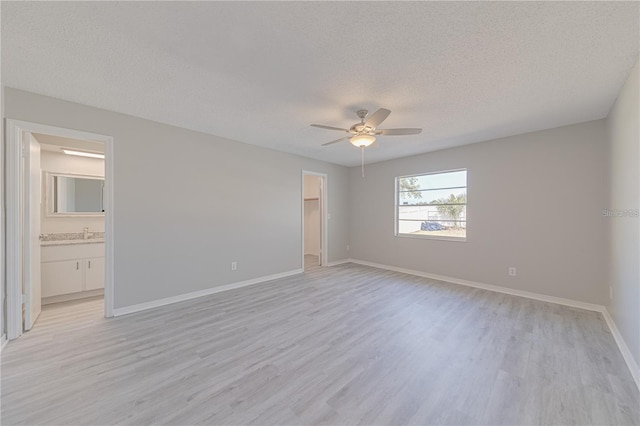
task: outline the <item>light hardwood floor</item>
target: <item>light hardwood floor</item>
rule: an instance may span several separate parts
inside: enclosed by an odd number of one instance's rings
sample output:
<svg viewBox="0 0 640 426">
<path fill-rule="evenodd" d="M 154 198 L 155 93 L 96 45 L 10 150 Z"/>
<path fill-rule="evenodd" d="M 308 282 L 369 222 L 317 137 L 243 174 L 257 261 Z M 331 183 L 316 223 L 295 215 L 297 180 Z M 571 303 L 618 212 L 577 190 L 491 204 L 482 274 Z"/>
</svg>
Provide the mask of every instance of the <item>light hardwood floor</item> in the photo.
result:
<svg viewBox="0 0 640 426">
<path fill-rule="evenodd" d="M 315 255 L 306 254 L 304 257 L 304 271 L 310 273 L 308 272 L 313 272 L 322 267 L 319 264 L 319 257 Z"/>
<path fill-rule="evenodd" d="M 283 424 L 509 424 L 640 424 L 639 393 L 602 317 L 597 313 L 350 264 L 327 268 L 318 268 L 300 275 L 108 320 L 102 319 L 101 300 L 46 308 L 33 330 L 7 346 L 2 353 L 2 424 L 136 424 Z"/>
</svg>

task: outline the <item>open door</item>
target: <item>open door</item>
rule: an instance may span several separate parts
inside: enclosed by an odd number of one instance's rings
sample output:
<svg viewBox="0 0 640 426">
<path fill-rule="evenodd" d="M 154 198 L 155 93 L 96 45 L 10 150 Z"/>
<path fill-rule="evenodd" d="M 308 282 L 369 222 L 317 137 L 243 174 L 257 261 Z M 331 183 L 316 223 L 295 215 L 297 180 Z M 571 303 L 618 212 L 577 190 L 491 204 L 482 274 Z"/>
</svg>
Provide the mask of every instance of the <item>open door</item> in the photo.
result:
<svg viewBox="0 0 640 426">
<path fill-rule="evenodd" d="M 41 311 L 41 269 L 40 248 L 41 194 L 41 178 L 40 145 L 29 132 L 23 139 L 24 143 L 23 151 L 24 155 L 23 165 L 24 179 L 23 197 L 24 201 L 23 258 L 23 263 L 24 319 L 24 331 L 30 330 L 33 326 Z"/>
<path fill-rule="evenodd" d="M 303 170 L 302 177 L 303 196 L 302 223 L 302 255 L 303 261 L 302 269 L 305 270 L 305 266 L 309 267 L 316 266 L 327 266 L 327 222 L 328 216 L 326 199 L 327 199 L 326 189 L 327 175 L 321 173 L 306 171 Z"/>
<path fill-rule="evenodd" d="M 6 215 L 6 297 L 7 339 L 12 340 L 20 337 L 25 329 L 32 328 L 39 315 L 41 308 L 40 245 L 41 181 L 40 145 L 30 137 L 32 132 L 67 138 L 100 142 L 105 144 L 105 185 L 104 189 L 105 233 L 105 317 L 113 317 L 113 216 L 113 188 L 112 181 L 114 173 L 113 162 L 113 137 L 13 119 L 6 119 L 6 142 L 3 146 L 5 155 L 5 184 L 4 191 Z"/>
<path fill-rule="evenodd" d="M 318 226 L 319 230 L 319 250 L 318 265 L 321 266 L 324 264 L 324 253 L 323 238 L 324 232 L 323 227 L 324 207 L 324 179 L 321 177 L 318 178 L 319 188 L 319 221 Z"/>
</svg>

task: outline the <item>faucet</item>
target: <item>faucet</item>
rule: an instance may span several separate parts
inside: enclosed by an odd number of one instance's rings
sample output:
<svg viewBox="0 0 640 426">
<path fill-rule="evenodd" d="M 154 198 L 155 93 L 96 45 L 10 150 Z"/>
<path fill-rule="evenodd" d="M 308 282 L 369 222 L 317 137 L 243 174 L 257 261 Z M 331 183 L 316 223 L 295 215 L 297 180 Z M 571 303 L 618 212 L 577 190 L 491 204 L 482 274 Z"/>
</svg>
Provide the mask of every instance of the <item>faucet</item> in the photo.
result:
<svg viewBox="0 0 640 426">
<path fill-rule="evenodd" d="M 87 227 L 86 226 L 83 230 L 83 237 L 85 240 L 89 238 L 90 234 L 89 233 L 89 228 Z"/>
</svg>

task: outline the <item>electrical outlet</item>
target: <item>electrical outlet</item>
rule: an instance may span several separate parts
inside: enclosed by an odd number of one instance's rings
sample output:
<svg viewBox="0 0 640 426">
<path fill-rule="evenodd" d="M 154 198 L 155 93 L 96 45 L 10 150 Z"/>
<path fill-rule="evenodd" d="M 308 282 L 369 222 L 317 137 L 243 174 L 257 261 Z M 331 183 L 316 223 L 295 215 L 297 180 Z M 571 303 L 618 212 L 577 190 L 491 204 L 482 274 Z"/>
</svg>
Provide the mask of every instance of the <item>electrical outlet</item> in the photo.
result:
<svg viewBox="0 0 640 426">
<path fill-rule="evenodd" d="M 511 276 L 517 276 L 517 271 L 516 267 L 509 267 L 508 270 L 508 275 Z"/>
<path fill-rule="evenodd" d="M 233 261 L 235 262 L 231 262 L 231 270 L 233 271 L 237 270 L 237 262 Z"/>
<path fill-rule="evenodd" d="M 346 247 L 347 252 L 348 251 L 350 250 L 350 246 L 348 244 Z"/>
</svg>

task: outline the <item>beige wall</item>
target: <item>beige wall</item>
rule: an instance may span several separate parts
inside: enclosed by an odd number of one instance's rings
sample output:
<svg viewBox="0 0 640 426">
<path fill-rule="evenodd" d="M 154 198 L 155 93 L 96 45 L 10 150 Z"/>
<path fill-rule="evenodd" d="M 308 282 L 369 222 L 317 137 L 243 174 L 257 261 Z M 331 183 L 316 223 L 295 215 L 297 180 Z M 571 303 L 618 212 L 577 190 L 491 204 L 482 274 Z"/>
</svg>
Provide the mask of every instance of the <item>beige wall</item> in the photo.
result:
<svg viewBox="0 0 640 426">
<path fill-rule="evenodd" d="M 640 85 L 640 74 L 639 63 L 635 64 L 607 120 L 610 143 L 610 190 L 607 208 L 614 210 L 636 210 L 640 208 L 640 173 L 639 169 L 640 159 L 640 101 L 639 97 Z M 636 215 L 625 217 L 609 217 L 607 221 L 610 233 L 610 259 L 611 265 L 609 283 L 612 289 L 613 297 L 607 307 L 635 360 L 636 364 L 640 363 L 640 219 Z"/>
<path fill-rule="evenodd" d="M 600 120 L 591 122 L 521 135 L 379 163 L 366 165 L 366 178 L 361 178 L 359 166 L 350 169 L 350 252 L 352 258 L 488 284 L 603 305 L 606 301 L 607 256 L 605 220 L 600 214 L 607 198 L 607 149 L 605 123 Z M 442 241 L 394 236 L 394 180 L 396 176 L 455 169 L 466 168 L 468 172 L 468 215 L 467 242 Z M 509 277 L 507 272 L 510 265 L 517 268 L 517 277 Z"/>
<path fill-rule="evenodd" d="M 329 261 L 346 258 L 348 169 L 343 167 L 124 115 L 12 89 L 5 87 L 5 117 L 114 136 L 114 193 L 115 307 L 119 308 L 273 274 L 299 269 L 302 263 L 301 170 L 306 169 L 329 174 Z M 237 261 L 238 271 L 230 271 L 231 261 Z"/>
</svg>

